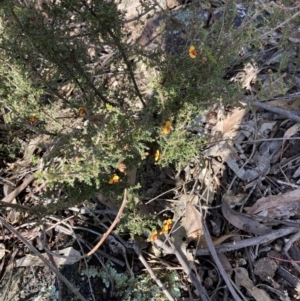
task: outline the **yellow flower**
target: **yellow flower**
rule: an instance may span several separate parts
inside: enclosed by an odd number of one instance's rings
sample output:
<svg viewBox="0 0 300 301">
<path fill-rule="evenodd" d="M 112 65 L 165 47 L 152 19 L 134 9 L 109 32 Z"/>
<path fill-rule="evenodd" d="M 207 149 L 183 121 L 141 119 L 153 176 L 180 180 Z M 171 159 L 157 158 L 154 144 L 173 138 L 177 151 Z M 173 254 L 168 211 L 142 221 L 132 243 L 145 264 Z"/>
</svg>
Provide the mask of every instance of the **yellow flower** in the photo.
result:
<svg viewBox="0 0 300 301">
<path fill-rule="evenodd" d="M 27 123 L 34 124 L 38 119 L 37 115 L 34 115 L 27 120 L 29 122 Z"/>
<path fill-rule="evenodd" d="M 156 162 L 157 161 L 160 159 L 160 151 L 158 150 L 156 150 L 154 158 Z"/>
<path fill-rule="evenodd" d="M 194 59 L 195 57 L 196 59 L 197 53 L 197 52 L 194 46 L 192 46 L 194 45 L 190 46 L 189 51 L 189 56 Z"/>
<path fill-rule="evenodd" d="M 165 234 L 169 233 L 170 229 L 171 231 L 172 225 L 172 219 L 167 219 L 169 220 L 165 220 L 163 223 L 163 226 L 161 231 L 160 234 Z"/>
<path fill-rule="evenodd" d="M 171 123 L 170 121 L 166 121 L 165 125 L 164 125 L 162 130 L 162 134 L 166 135 L 170 133 L 171 129 Z"/>
<path fill-rule="evenodd" d="M 118 175 L 114 174 L 111 179 L 110 179 L 108 183 L 110 184 L 114 184 L 118 182 L 119 182 L 120 177 Z"/>
<path fill-rule="evenodd" d="M 81 106 L 81 107 L 78 108 L 78 112 L 80 117 L 83 117 L 84 116 L 86 112 L 85 113 L 85 108 Z"/>
</svg>

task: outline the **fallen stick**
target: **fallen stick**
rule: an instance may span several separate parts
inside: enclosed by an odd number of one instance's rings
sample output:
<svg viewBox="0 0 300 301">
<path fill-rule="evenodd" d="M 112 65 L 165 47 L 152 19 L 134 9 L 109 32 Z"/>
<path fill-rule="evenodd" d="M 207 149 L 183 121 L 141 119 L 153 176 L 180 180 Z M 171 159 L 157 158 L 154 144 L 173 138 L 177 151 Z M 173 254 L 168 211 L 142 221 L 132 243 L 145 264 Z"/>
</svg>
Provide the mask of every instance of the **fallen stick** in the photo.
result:
<svg viewBox="0 0 300 301">
<path fill-rule="evenodd" d="M 182 267 L 184 271 L 189 278 L 196 289 L 202 301 L 209 301 L 211 300 L 202 284 L 198 279 L 189 266 L 187 262 L 186 258 L 183 258 L 182 253 L 178 251 L 174 245 L 175 244 L 171 244 L 171 247 L 168 247 L 164 242 L 159 239 L 156 239 L 155 242 L 156 245 L 161 248 L 167 253 L 170 254 L 174 254 Z"/>
<path fill-rule="evenodd" d="M 277 114 L 281 115 L 285 117 L 298 123 L 300 123 L 300 116 L 297 115 L 287 110 L 270 105 L 259 101 L 251 101 L 243 99 L 243 102 L 245 102 L 249 104 Z"/>
<path fill-rule="evenodd" d="M 142 255 L 140 250 L 136 244 L 135 243 L 132 247 L 136 253 L 139 259 L 143 264 L 147 270 L 151 277 L 157 284 L 163 292 L 168 299 L 168 300 L 173 301 L 174 301 L 174 299 L 170 294 L 169 292 L 159 279 L 158 279 L 149 265 Z"/>
<path fill-rule="evenodd" d="M 237 294 L 237 293 L 232 285 L 230 280 L 222 264 L 221 263 L 216 251 L 216 250 L 211 237 L 208 230 L 206 223 L 204 219 L 202 219 L 203 230 L 206 242 L 209 249 L 211 255 L 214 260 L 215 263 L 218 268 L 220 273 L 228 288 L 232 296 L 235 301 L 242 301 L 240 297 Z"/>
<path fill-rule="evenodd" d="M 270 242 L 274 240 L 289 234 L 296 232 L 298 232 L 300 229 L 295 227 L 289 227 L 277 230 L 276 230 L 264 235 L 238 241 L 237 241 L 233 243 L 226 243 L 215 247 L 217 253 L 222 253 L 240 249 L 251 246 L 265 243 Z M 190 251 L 193 255 L 200 256 L 210 255 L 210 251 L 207 247 L 203 249 L 193 250 L 188 250 L 189 253 Z"/>
<path fill-rule="evenodd" d="M 35 174 L 30 174 L 32 175 L 28 175 L 20 186 L 19 186 L 9 194 L 0 201 L 8 203 L 12 202 L 13 199 L 17 196 L 33 181 L 35 177 Z"/>
<path fill-rule="evenodd" d="M 97 251 L 109 235 L 112 231 L 116 225 L 119 221 L 122 213 L 126 205 L 127 201 L 127 191 L 125 188 L 124 192 L 124 196 L 122 204 L 116 217 L 114 221 L 109 228 L 103 235 L 101 239 L 91 251 L 86 255 L 84 256 L 90 256 Z"/>
</svg>

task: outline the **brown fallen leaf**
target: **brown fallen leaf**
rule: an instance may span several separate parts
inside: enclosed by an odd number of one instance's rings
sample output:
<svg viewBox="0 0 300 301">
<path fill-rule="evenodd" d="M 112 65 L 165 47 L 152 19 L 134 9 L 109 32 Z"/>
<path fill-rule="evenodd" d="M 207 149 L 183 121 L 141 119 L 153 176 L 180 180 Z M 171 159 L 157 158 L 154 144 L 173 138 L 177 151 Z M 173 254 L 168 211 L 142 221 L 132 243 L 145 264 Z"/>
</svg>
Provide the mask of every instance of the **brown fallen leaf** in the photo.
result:
<svg viewBox="0 0 300 301">
<path fill-rule="evenodd" d="M 238 286 L 242 286 L 246 288 L 247 290 L 253 297 L 256 301 L 273 301 L 270 297 L 265 291 L 254 286 L 252 281 L 249 277 L 247 270 L 244 268 L 239 267 L 234 270 L 235 272 L 235 282 Z"/>
<path fill-rule="evenodd" d="M 186 207 L 185 218 L 186 216 L 185 223 L 185 227 L 187 235 L 189 239 L 194 239 L 198 237 L 199 236 L 203 236 L 202 224 L 201 219 L 202 221 L 202 215 L 194 206 L 189 203 L 188 203 Z"/>
<path fill-rule="evenodd" d="M 187 237 L 189 241 L 194 240 L 198 241 L 197 242 L 197 248 L 203 248 L 207 247 L 206 241 L 204 235 L 202 228 L 202 215 L 191 203 L 187 203 L 185 215 L 182 220 L 185 229 L 187 234 Z M 214 245 L 218 245 L 222 243 L 228 239 L 234 237 L 241 236 L 241 235 L 234 233 L 230 233 L 217 238 L 213 237 L 212 236 L 213 243 Z"/>
<path fill-rule="evenodd" d="M 226 117 L 223 123 L 223 133 L 224 133 L 228 132 L 231 128 L 240 124 L 249 111 L 250 110 L 238 108 L 234 108 L 232 112 L 226 116 Z"/>
<path fill-rule="evenodd" d="M 231 209 L 227 202 L 223 201 L 222 204 L 222 212 L 227 221 L 236 227 L 240 229 L 253 234 L 262 235 L 269 233 L 272 229 L 264 225 L 242 213 L 236 212 L 235 210 Z"/>
<path fill-rule="evenodd" d="M 249 208 L 245 208 L 246 212 L 251 215 L 255 215 L 255 214 L 273 219 L 276 218 L 289 218 L 290 216 L 299 215 L 300 213 L 300 188 L 297 189 L 281 195 L 272 195 L 258 199 L 253 206 Z"/>
</svg>

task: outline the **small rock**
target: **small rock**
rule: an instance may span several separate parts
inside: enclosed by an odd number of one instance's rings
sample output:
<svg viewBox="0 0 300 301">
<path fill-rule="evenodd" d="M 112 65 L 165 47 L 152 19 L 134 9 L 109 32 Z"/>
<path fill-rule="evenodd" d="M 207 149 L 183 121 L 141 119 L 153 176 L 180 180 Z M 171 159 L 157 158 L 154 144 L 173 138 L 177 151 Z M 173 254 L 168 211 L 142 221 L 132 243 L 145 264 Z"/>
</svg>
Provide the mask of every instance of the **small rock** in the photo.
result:
<svg viewBox="0 0 300 301">
<path fill-rule="evenodd" d="M 275 260 L 272 259 L 267 257 L 265 257 L 256 261 L 256 262 L 254 265 L 254 271 L 255 275 L 258 275 L 261 279 L 265 279 L 269 277 L 272 278 L 273 278 L 277 270 L 278 266 L 278 265 Z"/>
</svg>

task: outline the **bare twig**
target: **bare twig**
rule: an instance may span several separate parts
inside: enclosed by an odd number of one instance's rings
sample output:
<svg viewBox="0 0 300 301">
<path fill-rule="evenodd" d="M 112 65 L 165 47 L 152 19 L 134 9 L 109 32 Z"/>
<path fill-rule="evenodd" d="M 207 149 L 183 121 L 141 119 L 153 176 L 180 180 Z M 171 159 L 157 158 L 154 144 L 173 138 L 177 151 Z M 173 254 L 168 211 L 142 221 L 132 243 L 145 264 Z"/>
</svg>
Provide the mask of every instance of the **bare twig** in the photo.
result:
<svg viewBox="0 0 300 301">
<path fill-rule="evenodd" d="M 208 230 L 206 223 L 204 219 L 202 219 L 203 230 L 207 245 L 210 251 L 210 253 L 214 260 L 218 268 L 220 273 L 224 280 L 235 301 L 242 301 L 240 297 L 237 294 L 229 279 L 229 278 L 223 266 L 220 261 Z"/>
<path fill-rule="evenodd" d="M 12 226 L 7 222 L 0 215 L 0 221 L 6 228 L 17 236 L 34 254 L 46 265 L 54 272 L 61 281 L 65 283 L 65 284 L 80 300 L 85 301 L 87 300 L 83 297 L 83 296 L 60 272 L 56 267 L 52 264 L 42 255 L 40 253 L 31 243 L 27 240 Z"/>
<path fill-rule="evenodd" d="M 271 141 L 277 141 L 294 140 L 300 140 L 300 137 L 284 137 L 280 138 L 267 138 L 263 139 L 251 140 L 243 141 L 243 143 L 247 143 L 248 144 L 260 142 Z"/>
<path fill-rule="evenodd" d="M 179 188 L 174 189 L 176 188 L 171 188 L 173 189 L 168 190 L 153 198 L 149 200 L 146 204 L 147 205 L 151 202 L 170 192 L 175 191 Z"/>
<path fill-rule="evenodd" d="M 206 292 L 205 288 L 203 287 L 201 283 L 188 265 L 186 261 L 188 261 L 183 258 L 181 251 L 180 253 L 173 244 L 169 247 L 163 242 L 161 240 L 157 239 L 154 243 L 165 251 L 170 254 L 174 254 L 182 267 L 187 276 L 189 277 L 196 289 L 200 296 L 202 301 L 210 301 L 210 299 Z"/>
<path fill-rule="evenodd" d="M 274 6 L 285 11 L 290 11 L 295 10 L 300 8 L 300 5 L 292 6 L 289 7 L 281 5 L 278 4 L 273 1 L 272 0 L 269 4 Z"/>
<path fill-rule="evenodd" d="M 261 35 L 261 39 L 262 38 L 266 37 L 271 34 L 278 29 L 282 27 L 286 24 L 290 22 L 290 21 L 294 19 L 299 15 L 300 15 L 300 11 L 299 11 L 293 15 L 289 18 L 275 27 L 271 30 Z"/>
<path fill-rule="evenodd" d="M 268 254 L 267 253 L 267 257 L 274 259 L 277 261 L 282 262 L 292 263 L 292 262 L 296 263 L 300 263 L 300 261 L 298 261 L 291 259 L 286 259 L 280 258 L 273 256 L 272 256 Z"/>
<path fill-rule="evenodd" d="M 15 186 L 15 183 L 12 182 L 7 179 L 6 179 L 2 177 L 0 177 L 0 183 L 2 184 L 6 184 L 10 186 L 15 188 L 16 184 Z"/>
<path fill-rule="evenodd" d="M 1 200 L 1 202 L 4 202 L 9 203 L 17 196 L 33 181 L 35 177 L 35 174 L 31 174 L 25 178 L 24 182 L 13 191 Z M 9 205 L 8 203 L 7 206 Z"/>
<path fill-rule="evenodd" d="M 277 271 L 278 275 L 282 277 L 284 279 L 294 288 L 299 288 L 300 282 L 297 277 L 296 277 L 290 273 L 287 269 L 284 268 L 280 265 Z"/>
<path fill-rule="evenodd" d="M 125 262 L 127 269 L 132 277 L 134 276 L 134 273 L 133 273 L 128 261 L 128 260 L 125 248 L 124 246 L 126 245 L 125 241 L 118 235 L 114 233 L 112 235 L 107 238 L 109 243 L 111 243 L 113 239 L 117 238 L 118 239 L 120 244 L 121 244 L 122 252 L 121 252 L 125 260 Z M 108 229 L 108 228 L 104 223 L 100 222 L 99 225 L 100 225 L 106 229 Z"/>
<path fill-rule="evenodd" d="M 116 217 L 114 221 L 109 228 L 105 233 L 100 240 L 96 245 L 86 256 L 90 256 L 97 251 L 102 244 L 112 231 L 113 229 L 119 221 L 122 213 L 126 205 L 127 201 L 127 191 L 125 188 L 124 192 L 124 196 L 122 204 Z"/>
<path fill-rule="evenodd" d="M 247 100 L 243 100 L 246 102 L 255 106 L 266 110 L 283 116 L 287 118 L 296 122 L 300 123 L 300 116 L 298 116 L 294 114 L 289 111 L 273 106 L 259 101 L 256 101 L 252 102 Z M 299 13 L 300 15 L 300 12 Z"/>
<path fill-rule="evenodd" d="M 168 299 L 168 300 L 173 301 L 174 301 L 173 297 L 170 294 L 161 281 L 158 279 L 149 265 L 142 255 L 140 250 L 136 244 L 135 243 L 132 247 L 136 253 L 139 259 L 143 264 L 149 273 L 151 277 L 157 284 L 163 292 Z"/>
<path fill-rule="evenodd" d="M 295 227 L 289 227 L 278 230 L 275 230 L 267 234 L 239 241 L 237 241 L 233 244 L 234 243 L 225 243 L 221 245 L 217 246 L 215 246 L 216 251 L 219 253 L 229 252 L 235 250 L 241 249 L 247 247 L 255 245 L 257 245 L 269 242 L 281 237 L 288 235 L 295 232 L 298 232 L 300 229 Z M 209 255 L 211 251 L 207 248 L 203 248 L 205 249 L 191 250 L 190 252 L 199 256 Z"/>
</svg>

